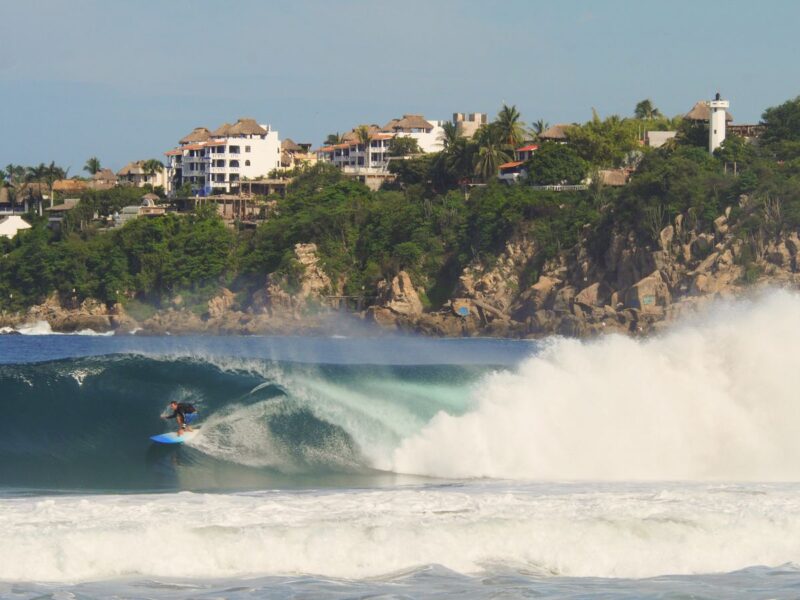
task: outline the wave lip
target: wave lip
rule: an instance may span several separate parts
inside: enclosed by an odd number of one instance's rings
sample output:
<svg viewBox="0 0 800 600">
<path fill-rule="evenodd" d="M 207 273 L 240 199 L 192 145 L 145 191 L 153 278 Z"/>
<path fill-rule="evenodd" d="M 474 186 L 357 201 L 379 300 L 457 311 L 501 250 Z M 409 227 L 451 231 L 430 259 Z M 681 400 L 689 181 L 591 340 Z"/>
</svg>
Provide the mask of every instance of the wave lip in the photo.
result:
<svg viewBox="0 0 800 600">
<path fill-rule="evenodd" d="M 663 335 L 643 341 L 614 335 L 592 342 L 556 339 L 513 371 L 498 372 L 485 378 L 474 389 L 475 409 L 461 416 L 440 412 L 417 433 L 402 440 L 385 467 L 396 472 L 455 478 L 480 477 L 515 479 L 594 480 L 800 481 L 800 404 L 796 382 L 800 361 L 795 342 L 800 338 L 800 295 L 778 291 L 755 301 L 713 305 L 708 314 L 681 325 Z"/>
<path fill-rule="evenodd" d="M 358 491 L 330 493 L 265 493 L 238 495 L 194 494 L 32 498 L 0 501 L 0 580 L 71 582 L 135 576 L 191 578 L 215 578 L 260 575 L 309 574 L 341 578 L 374 577 L 435 563 L 462 574 L 488 573 L 511 569 L 546 576 L 643 578 L 660 575 L 727 572 L 751 566 L 800 563 L 800 486 L 664 486 L 642 485 L 596 491 L 586 487 L 544 486 L 512 489 L 501 486 Z"/>
</svg>

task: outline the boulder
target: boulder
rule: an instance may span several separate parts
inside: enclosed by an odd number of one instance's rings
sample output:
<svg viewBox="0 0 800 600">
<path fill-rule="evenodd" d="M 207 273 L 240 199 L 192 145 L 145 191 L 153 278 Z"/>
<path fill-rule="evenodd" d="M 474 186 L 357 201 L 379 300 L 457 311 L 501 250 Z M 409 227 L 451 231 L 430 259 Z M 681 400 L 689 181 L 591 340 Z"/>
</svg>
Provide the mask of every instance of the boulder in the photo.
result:
<svg viewBox="0 0 800 600">
<path fill-rule="evenodd" d="M 723 215 L 714 220 L 713 224 L 714 226 L 715 233 L 720 240 L 724 235 L 728 233 L 729 228 L 727 220 L 727 217 Z"/>
<path fill-rule="evenodd" d="M 637 309 L 641 314 L 658 313 L 671 302 L 671 295 L 667 285 L 658 271 L 655 271 L 648 276 L 642 279 L 629 289 L 625 295 L 625 307 L 630 308 Z"/>
<path fill-rule="evenodd" d="M 219 294 L 209 300 L 207 304 L 208 308 L 208 313 L 209 319 L 221 319 L 225 314 L 231 310 L 235 302 L 235 294 L 226 288 L 222 288 Z"/>
<path fill-rule="evenodd" d="M 537 282 L 529 288 L 529 299 L 530 305 L 534 312 L 541 309 L 548 307 L 552 302 L 556 286 L 561 283 L 559 280 L 545 276 L 541 276 Z"/>
<path fill-rule="evenodd" d="M 407 317 L 417 317 L 421 315 L 423 311 L 423 306 L 418 294 L 412 283 L 411 279 L 407 272 L 401 271 L 392 280 L 390 284 L 385 281 L 380 282 L 378 286 L 379 305 L 397 314 Z"/>
<path fill-rule="evenodd" d="M 600 296 L 600 283 L 598 282 L 586 287 L 575 296 L 575 303 L 590 307 L 603 305 Z"/>
<path fill-rule="evenodd" d="M 662 250 L 666 252 L 669 252 L 671 248 L 675 233 L 675 230 L 672 225 L 670 225 L 661 230 L 659 237 L 659 243 Z"/>
</svg>

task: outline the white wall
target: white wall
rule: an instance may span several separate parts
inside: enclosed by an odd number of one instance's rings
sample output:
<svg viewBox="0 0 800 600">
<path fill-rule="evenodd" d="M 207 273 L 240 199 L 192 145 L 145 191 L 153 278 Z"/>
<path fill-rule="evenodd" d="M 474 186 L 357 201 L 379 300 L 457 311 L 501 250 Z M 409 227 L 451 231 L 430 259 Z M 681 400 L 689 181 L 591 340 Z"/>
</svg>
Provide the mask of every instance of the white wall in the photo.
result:
<svg viewBox="0 0 800 600">
<path fill-rule="evenodd" d="M 19 230 L 31 229 L 31 225 L 26 222 L 22 217 L 16 215 L 12 215 L 0 220 L 0 236 L 10 238 L 14 238 Z"/>
</svg>

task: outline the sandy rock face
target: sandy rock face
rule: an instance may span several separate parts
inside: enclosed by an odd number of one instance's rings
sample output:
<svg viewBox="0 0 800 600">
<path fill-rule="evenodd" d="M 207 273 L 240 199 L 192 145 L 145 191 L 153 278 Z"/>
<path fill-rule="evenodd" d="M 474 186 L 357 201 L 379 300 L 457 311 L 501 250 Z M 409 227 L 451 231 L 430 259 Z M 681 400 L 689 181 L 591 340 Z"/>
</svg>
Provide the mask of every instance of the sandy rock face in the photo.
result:
<svg viewBox="0 0 800 600">
<path fill-rule="evenodd" d="M 667 306 L 671 301 L 671 294 L 659 271 L 654 271 L 653 273 L 637 282 L 625 295 L 625 307 L 637 309 L 644 313 L 655 313 Z"/>
<path fill-rule="evenodd" d="M 380 304 L 385 308 L 395 313 L 408 317 L 417 317 L 421 315 L 423 311 L 423 306 L 418 294 L 411 281 L 410 277 L 407 272 L 401 271 L 392 280 L 390 284 L 384 281 L 379 284 L 378 288 L 380 300 Z"/>
</svg>

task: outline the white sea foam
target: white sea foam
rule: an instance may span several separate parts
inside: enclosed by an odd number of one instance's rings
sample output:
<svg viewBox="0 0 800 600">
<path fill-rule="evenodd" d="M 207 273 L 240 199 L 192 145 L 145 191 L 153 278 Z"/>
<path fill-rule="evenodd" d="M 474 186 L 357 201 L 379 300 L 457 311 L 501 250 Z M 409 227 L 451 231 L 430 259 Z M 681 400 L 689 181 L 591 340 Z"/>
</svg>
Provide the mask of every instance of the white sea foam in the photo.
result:
<svg viewBox="0 0 800 600">
<path fill-rule="evenodd" d="M 486 378 L 473 392 L 478 408 L 460 417 L 441 412 L 416 434 L 405 438 L 389 458 L 375 457 L 376 465 L 399 472 L 446 477 L 488 477 L 522 479 L 665 480 L 800 480 L 800 403 L 796 378 L 800 368 L 800 296 L 779 291 L 757 301 L 714 306 L 712 313 L 659 337 L 640 341 L 616 335 L 592 342 L 558 339 L 512 372 L 498 372 Z"/>
<path fill-rule="evenodd" d="M 41 320 L 30 323 L 27 323 L 20 326 L 15 330 L 24 335 L 73 335 L 96 336 L 109 336 L 114 335 L 114 331 L 102 332 L 98 332 L 91 329 L 84 329 L 77 331 L 72 334 L 66 334 L 53 331 L 51 326 L 48 321 Z"/>
<path fill-rule="evenodd" d="M 267 493 L 240 495 L 191 494 L 26 498 L 0 500 L 0 581 L 85 581 L 127 576 L 209 578 L 263 574 L 310 574 L 349 578 L 377 576 L 428 564 L 439 564 L 465 575 L 508 568 L 548 575 L 616 577 L 644 577 L 662 574 L 726 572 L 752 565 L 776 565 L 800 561 L 800 487 L 787 485 L 709 486 L 639 484 L 606 488 L 545 485 L 529 487 L 479 486 L 314 493 Z"/>
</svg>

